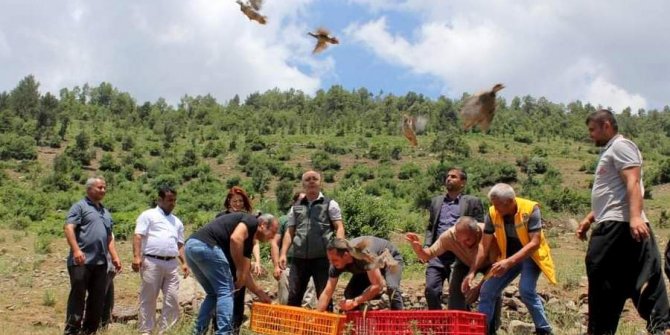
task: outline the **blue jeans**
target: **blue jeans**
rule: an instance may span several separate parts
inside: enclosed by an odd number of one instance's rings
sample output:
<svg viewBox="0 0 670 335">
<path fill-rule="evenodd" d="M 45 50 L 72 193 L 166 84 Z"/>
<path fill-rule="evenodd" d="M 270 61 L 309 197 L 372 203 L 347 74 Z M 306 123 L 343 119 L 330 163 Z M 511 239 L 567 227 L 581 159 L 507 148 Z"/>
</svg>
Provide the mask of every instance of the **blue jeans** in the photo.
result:
<svg viewBox="0 0 670 335">
<path fill-rule="evenodd" d="M 486 314 L 488 329 L 494 330 L 495 321 L 494 312 L 496 300 L 501 294 L 504 289 L 521 273 L 519 288 L 522 302 L 525 304 L 534 322 L 536 329 L 547 332 L 551 332 L 551 327 L 548 321 L 540 298 L 536 291 L 537 280 L 541 272 L 541 270 L 530 257 L 510 269 L 500 277 L 492 277 L 483 283 L 480 294 L 479 312 Z"/>
<path fill-rule="evenodd" d="M 197 239 L 191 238 L 186 242 L 185 249 L 186 261 L 196 279 L 204 289 L 206 296 L 200 308 L 195 327 L 194 334 L 198 335 L 207 333 L 209 323 L 213 310 L 216 309 L 216 317 L 217 329 L 215 334 L 220 335 L 231 334 L 233 330 L 232 320 L 233 312 L 233 301 L 234 283 L 229 262 L 221 249 L 217 246 L 212 247 L 205 243 Z"/>
</svg>

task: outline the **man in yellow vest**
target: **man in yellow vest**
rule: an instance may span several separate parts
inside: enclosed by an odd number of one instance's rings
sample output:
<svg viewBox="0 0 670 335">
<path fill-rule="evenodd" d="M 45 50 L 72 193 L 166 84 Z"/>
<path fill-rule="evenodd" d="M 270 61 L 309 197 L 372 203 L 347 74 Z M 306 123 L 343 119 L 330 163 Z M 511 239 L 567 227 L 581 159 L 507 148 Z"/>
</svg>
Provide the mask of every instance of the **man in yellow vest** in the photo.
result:
<svg viewBox="0 0 670 335">
<path fill-rule="evenodd" d="M 517 197 L 513 188 L 509 184 L 500 183 L 493 186 L 489 193 L 488 197 L 492 204 L 485 218 L 485 225 L 484 232 L 474 264 L 462 284 L 462 289 L 465 294 L 470 290 L 476 272 L 486 260 L 490 249 L 497 243 L 500 253 L 498 259 L 492 266 L 480 290 L 480 298 L 479 311 L 486 315 L 489 334 L 495 334 L 494 319 L 494 309 L 496 300 L 507 285 L 513 281 L 517 276 L 521 275 L 519 286 L 521 299 L 526 306 L 534 322 L 537 334 L 553 334 L 540 298 L 536 291 L 536 286 L 540 273 L 544 274 L 550 283 L 556 283 L 553 263 L 549 247 L 542 231 L 541 217 L 538 203 L 533 201 Z"/>
</svg>

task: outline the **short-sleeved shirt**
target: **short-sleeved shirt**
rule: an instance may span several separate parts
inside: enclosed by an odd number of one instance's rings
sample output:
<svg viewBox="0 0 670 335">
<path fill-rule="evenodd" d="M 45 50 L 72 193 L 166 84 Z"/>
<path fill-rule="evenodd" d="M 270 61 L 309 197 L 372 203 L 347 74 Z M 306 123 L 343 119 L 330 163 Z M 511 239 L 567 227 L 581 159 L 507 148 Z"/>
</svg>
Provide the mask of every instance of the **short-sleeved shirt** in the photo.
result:
<svg viewBox="0 0 670 335">
<path fill-rule="evenodd" d="M 615 221 L 630 222 L 630 217 L 626 184 L 619 173 L 623 170 L 632 167 L 642 167 L 642 156 L 635 143 L 625 138 L 621 135 L 617 135 L 608 142 L 601 152 L 595 173 L 595 178 L 593 183 L 591 199 L 592 207 L 596 222 L 609 221 Z M 644 189 L 642 181 L 640 183 L 641 192 L 644 196 Z M 642 217 L 645 222 L 648 222 L 646 215 L 642 211 Z"/>
<path fill-rule="evenodd" d="M 329 216 L 331 221 L 343 220 L 342 219 L 341 209 L 339 205 L 336 201 L 331 199 L 328 208 Z M 295 227 L 298 223 L 294 219 L 293 207 L 291 207 L 287 216 L 288 227 Z M 315 201 L 324 197 L 323 193 L 320 193 Z M 313 201 L 308 203 L 308 207 L 312 206 Z"/>
<path fill-rule="evenodd" d="M 211 246 L 217 246 L 221 248 L 229 262 L 231 268 L 231 272 L 235 274 L 236 269 L 230 249 L 230 237 L 238 225 L 242 224 L 246 225 L 248 231 L 248 235 L 243 244 L 243 256 L 250 259 L 252 254 L 253 242 L 258 226 L 258 220 L 255 216 L 245 213 L 238 213 L 221 215 L 213 221 L 204 226 L 190 236 L 189 238 L 194 238 L 203 242 Z"/>
<path fill-rule="evenodd" d="M 369 239 L 369 244 L 366 248 L 367 252 L 373 255 L 381 255 L 387 248 L 392 255 L 397 255 L 398 253 L 397 248 L 389 241 L 384 239 L 371 236 L 362 236 L 350 240 L 350 245 L 357 245 L 364 239 Z M 373 268 L 373 265 L 361 260 L 354 258 L 352 263 L 348 264 L 342 269 L 337 269 L 332 264 L 329 268 L 329 277 L 333 278 L 337 278 L 344 272 L 348 272 L 355 274 L 365 273 Z"/>
<path fill-rule="evenodd" d="M 513 255 L 523 247 L 517 235 L 514 222 L 514 215 L 503 216 L 504 225 L 507 241 L 506 254 L 507 252 L 506 258 Z M 542 227 L 541 216 L 539 207 L 535 207 L 530 215 L 528 223 L 528 233 L 540 231 Z M 489 213 L 485 217 L 485 223 L 484 232 L 487 234 L 494 234 L 495 230 Z"/>
<path fill-rule="evenodd" d="M 110 213 L 101 203 L 98 208 L 89 198 L 84 198 L 71 207 L 66 218 L 66 224 L 73 224 L 75 236 L 78 246 L 85 255 L 85 265 L 107 265 L 108 244 L 112 234 L 113 221 Z M 67 259 L 67 266 L 75 265 L 71 249 Z"/>
<path fill-rule="evenodd" d="M 184 243 L 184 227 L 182 221 L 172 213 L 166 214 L 159 206 L 147 210 L 140 214 L 136 221 L 136 227 L 134 233 L 142 236 L 142 242 L 141 249 L 143 254 L 148 255 L 168 257 L 175 257 L 179 255 L 178 245 Z"/>
<path fill-rule="evenodd" d="M 479 244 L 475 244 L 472 248 L 468 248 L 457 241 L 455 234 L 455 227 L 452 227 L 440 235 L 436 241 L 428 248 L 428 254 L 432 257 L 441 255 L 448 251 L 452 252 L 460 261 L 468 266 L 473 266 L 478 250 Z M 486 263 L 482 266 L 487 266 L 495 262 L 498 253 L 496 248 L 490 248 Z M 480 229 L 484 230 L 484 224 L 479 222 Z"/>
</svg>

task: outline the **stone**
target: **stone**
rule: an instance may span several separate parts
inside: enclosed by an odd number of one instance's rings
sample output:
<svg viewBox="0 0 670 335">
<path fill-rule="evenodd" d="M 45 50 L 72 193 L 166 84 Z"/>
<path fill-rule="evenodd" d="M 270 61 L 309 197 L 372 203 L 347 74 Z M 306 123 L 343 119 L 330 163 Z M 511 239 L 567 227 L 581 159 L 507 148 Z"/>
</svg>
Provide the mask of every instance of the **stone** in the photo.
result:
<svg viewBox="0 0 670 335">
<path fill-rule="evenodd" d="M 530 323 L 523 322 L 518 320 L 511 320 L 508 326 L 508 332 L 509 334 L 520 335 L 529 335 L 534 333 L 535 329 L 535 328 L 534 324 Z"/>
<path fill-rule="evenodd" d="M 504 289 L 503 294 L 506 297 L 512 297 L 516 296 L 518 292 L 518 288 L 515 286 L 510 285 Z"/>
</svg>

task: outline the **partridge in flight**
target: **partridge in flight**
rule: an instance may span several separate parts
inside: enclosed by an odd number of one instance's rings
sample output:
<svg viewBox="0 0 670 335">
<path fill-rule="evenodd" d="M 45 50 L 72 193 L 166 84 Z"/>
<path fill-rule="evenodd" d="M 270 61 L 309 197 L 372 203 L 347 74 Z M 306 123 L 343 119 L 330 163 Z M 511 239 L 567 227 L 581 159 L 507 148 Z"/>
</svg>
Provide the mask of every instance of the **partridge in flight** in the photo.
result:
<svg viewBox="0 0 670 335">
<path fill-rule="evenodd" d="M 496 93 L 504 88 L 503 84 L 497 84 L 489 91 L 481 92 L 466 99 L 460 112 L 463 123 L 463 128 L 467 130 L 478 124 L 484 133 L 488 130 L 495 113 L 496 105 Z"/>
<path fill-rule="evenodd" d="M 240 10 L 251 20 L 256 21 L 261 24 L 267 24 L 267 17 L 262 15 L 258 12 L 262 4 L 262 0 L 250 0 L 248 4 L 244 3 L 239 0 L 235 1 L 240 5 Z"/>
<path fill-rule="evenodd" d="M 417 146 L 418 144 L 415 131 L 415 120 L 414 118 L 410 116 L 405 114 L 404 116 L 403 114 L 403 120 L 402 127 L 404 136 L 408 139 L 412 146 Z"/>
<path fill-rule="evenodd" d="M 333 36 L 331 36 L 329 32 L 324 28 L 320 28 L 315 32 L 308 32 L 309 35 L 317 39 L 316 45 L 312 53 L 315 54 L 320 53 L 328 47 L 328 44 L 339 44 L 339 40 Z"/>
</svg>

